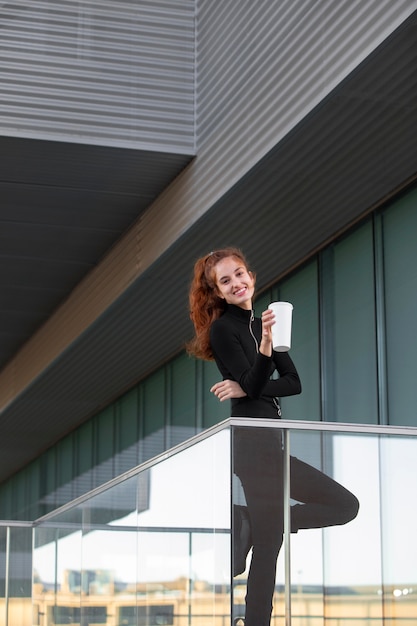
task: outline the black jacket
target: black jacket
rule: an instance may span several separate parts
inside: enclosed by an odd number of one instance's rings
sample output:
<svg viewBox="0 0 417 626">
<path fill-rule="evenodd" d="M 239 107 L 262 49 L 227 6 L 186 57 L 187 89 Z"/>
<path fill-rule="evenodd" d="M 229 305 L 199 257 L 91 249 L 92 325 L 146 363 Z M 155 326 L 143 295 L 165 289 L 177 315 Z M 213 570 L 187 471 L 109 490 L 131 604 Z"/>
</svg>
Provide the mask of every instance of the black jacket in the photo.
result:
<svg viewBox="0 0 417 626">
<path fill-rule="evenodd" d="M 224 379 L 237 381 L 246 393 L 247 397 L 232 399 L 232 409 L 231 416 L 236 417 L 278 417 L 277 403 L 276 398 L 286 396 L 295 395 L 301 392 L 301 383 L 295 366 L 287 352 L 273 352 L 272 356 L 268 357 L 258 352 L 258 347 L 261 340 L 262 324 L 260 318 L 255 318 L 253 312 L 233 305 L 228 305 L 223 315 L 213 323 L 210 332 L 210 343 L 216 363 Z M 280 378 L 270 379 L 274 371 L 278 372 Z"/>
</svg>

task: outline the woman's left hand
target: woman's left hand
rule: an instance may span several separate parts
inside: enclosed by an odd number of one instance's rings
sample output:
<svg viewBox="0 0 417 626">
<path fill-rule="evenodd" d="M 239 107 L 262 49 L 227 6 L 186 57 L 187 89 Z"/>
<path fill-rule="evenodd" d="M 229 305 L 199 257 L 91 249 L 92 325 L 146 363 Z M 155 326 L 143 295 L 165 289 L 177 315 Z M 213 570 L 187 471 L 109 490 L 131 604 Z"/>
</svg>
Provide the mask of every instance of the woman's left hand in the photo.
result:
<svg viewBox="0 0 417 626">
<path fill-rule="evenodd" d="M 275 323 L 275 317 L 274 312 L 270 309 L 266 309 L 262 314 L 261 320 L 262 322 L 262 335 L 259 350 L 261 353 L 267 356 L 272 356 L 272 327 Z"/>
<path fill-rule="evenodd" d="M 247 394 L 243 390 L 238 382 L 226 379 L 213 385 L 210 390 L 218 399 L 222 402 L 229 399 L 245 397 Z"/>
</svg>

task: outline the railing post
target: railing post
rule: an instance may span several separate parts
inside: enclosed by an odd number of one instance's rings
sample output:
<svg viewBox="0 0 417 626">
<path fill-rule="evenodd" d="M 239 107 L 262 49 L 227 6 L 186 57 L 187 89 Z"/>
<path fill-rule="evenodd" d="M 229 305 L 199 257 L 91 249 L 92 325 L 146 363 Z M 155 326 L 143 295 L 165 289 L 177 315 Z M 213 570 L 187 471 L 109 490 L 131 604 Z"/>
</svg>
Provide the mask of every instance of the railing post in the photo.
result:
<svg viewBox="0 0 417 626">
<path fill-rule="evenodd" d="M 284 517 L 284 548 L 285 570 L 284 587 L 285 609 L 285 626 L 291 626 L 291 565 L 290 544 L 291 522 L 290 497 L 290 431 L 286 428 L 283 433 L 284 439 L 284 467 L 283 478 L 284 484 L 283 495 Z"/>
<path fill-rule="evenodd" d="M 11 531 L 10 526 L 7 526 L 6 533 L 6 548 L 5 571 L 5 626 L 8 626 L 9 622 L 9 597 L 10 587 L 9 583 L 10 569 L 10 551 L 11 539 L 10 535 Z"/>
</svg>

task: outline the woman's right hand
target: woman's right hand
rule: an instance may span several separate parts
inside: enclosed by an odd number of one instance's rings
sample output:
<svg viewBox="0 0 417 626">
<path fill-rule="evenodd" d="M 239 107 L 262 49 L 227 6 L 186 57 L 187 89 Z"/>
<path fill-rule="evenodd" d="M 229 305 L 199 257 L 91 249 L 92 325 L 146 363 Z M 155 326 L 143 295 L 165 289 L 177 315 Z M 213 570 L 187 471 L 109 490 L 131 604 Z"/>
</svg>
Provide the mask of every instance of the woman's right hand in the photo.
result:
<svg viewBox="0 0 417 626">
<path fill-rule="evenodd" d="M 234 398 L 238 398 L 245 397 L 247 394 L 243 390 L 238 382 L 231 380 L 226 379 L 220 382 L 214 384 L 210 390 L 221 402 Z"/>
</svg>

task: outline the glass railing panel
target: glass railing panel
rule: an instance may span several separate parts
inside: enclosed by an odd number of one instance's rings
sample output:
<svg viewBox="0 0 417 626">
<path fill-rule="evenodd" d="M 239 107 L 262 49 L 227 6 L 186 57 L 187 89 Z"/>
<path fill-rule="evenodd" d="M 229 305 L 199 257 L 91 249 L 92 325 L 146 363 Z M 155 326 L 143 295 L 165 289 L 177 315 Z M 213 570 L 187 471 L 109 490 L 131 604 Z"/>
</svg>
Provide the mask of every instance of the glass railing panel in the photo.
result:
<svg viewBox="0 0 417 626">
<path fill-rule="evenodd" d="M 416 533 L 417 507 L 415 500 L 417 469 L 417 439 L 385 436 L 381 437 L 380 446 L 381 470 L 381 535 L 382 557 L 382 583 L 381 587 L 384 609 L 384 626 L 411 626 L 417 624 L 417 537 Z"/>
<path fill-rule="evenodd" d="M 28 527 L 19 527 L 9 526 L 9 533 L 8 586 L 7 621 L 8 626 L 15 624 L 23 625 L 30 623 L 32 611 L 32 603 L 31 599 L 32 593 L 32 528 Z"/>
<path fill-rule="evenodd" d="M 324 528 L 313 549 L 314 530 L 303 531 L 291 536 L 291 622 L 293 626 L 315 626 L 324 622 L 327 626 L 392 626 L 399 624 L 409 626 L 417 622 L 417 586 L 415 560 L 417 553 L 417 540 L 412 530 L 416 518 L 415 507 L 409 496 L 413 492 L 417 466 L 417 439 L 394 435 L 326 432 L 321 433 L 292 432 L 291 437 L 291 454 L 306 459 L 353 493 L 358 498 L 360 505 L 357 516 L 349 522 Z M 322 569 L 322 592 L 323 614 L 315 613 L 309 605 L 301 606 L 300 600 L 306 601 L 307 589 L 299 593 L 310 582 L 310 592 L 320 601 L 320 569 Z M 322 553 L 321 566 L 318 556 Z"/>
<path fill-rule="evenodd" d="M 22 522 L 1 522 L 0 529 L 0 626 L 8 626 L 12 624 L 19 624 L 19 626 L 32 626 L 32 527 L 30 523 Z"/>
<path fill-rule="evenodd" d="M 291 619 L 293 626 L 320 626 L 324 623 L 334 626 L 382 624 L 383 606 L 380 592 L 381 578 L 381 548 L 379 479 L 380 465 L 378 437 L 345 433 L 295 431 L 291 433 L 291 455 L 313 467 L 330 480 L 317 475 L 319 481 L 315 484 L 313 473 L 311 485 L 307 476 L 304 490 L 297 494 L 296 469 L 291 475 L 292 506 L 298 501 L 297 496 L 308 499 L 310 492 L 313 506 L 329 506 L 329 513 L 318 508 L 317 521 L 314 515 L 306 517 L 305 526 L 323 525 L 323 528 L 301 529 L 291 535 Z M 359 502 L 359 509 L 355 517 L 355 501 L 349 494 L 353 495 Z"/>
<path fill-rule="evenodd" d="M 34 625 L 53 626 L 60 624 L 107 626 L 239 626 L 257 624 L 247 611 L 252 598 L 252 616 L 261 616 L 269 610 L 271 626 L 406 626 L 417 623 L 416 539 L 415 532 L 414 478 L 417 474 L 417 431 L 355 425 L 317 424 L 236 418 L 200 435 L 38 521 L 35 528 L 34 569 Z"/>
<path fill-rule="evenodd" d="M 36 602 L 43 617 L 40 626 L 54 626 L 59 623 L 130 626 L 176 625 L 222 626 L 230 622 L 230 436 L 227 428 L 163 456 L 85 498 L 39 522 L 35 530 L 34 566 L 38 582 Z M 45 606 L 40 606 L 42 593 Z"/>
<path fill-rule="evenodd" d="M 80 613 L 81 623 L 108 624 L 120 614 L 121 601 L 125 607 L 135 608 L 136 600 L 136 577 L 137 527 L 138 476 L 133 476 L 108 489 L 104 490 L 86 501 L 82 506 L 82 544 L 81 569 L 82 595 L 80 605 Z"/>
<path fill-rule="evenodd" d="M 6 622 L 6 616 L 7 606 L 6 597 L 8 581 L 6 576 L 8 555 L 8 530 L 6 526 L 0 528 L 0 626 L 3 626 Z"/>
<path fill-rule="evenodd" d="M 233 511 L 237 506 L 249 516 L 250 541 L 246 547 L 247 557 L 234 578 L 234 616 L 245 616 L 249 624 L 256 623 L 252 615 L 261 615 L 270 602 L 265 591 L 271 583 L 272 556 L 277 549 L 276 538 L 271 530 L 271 519 L 275 520 L 277 535 L 282 536 L 286 507 L 291 533 L 285 535 L 278 557 L 272 596 L 271 624 L 284 624 L 295 626 L 396 626 L 417 623 L 417 587 L 415 562 L 417 542 L 414 531 L 417 510 L 413 500 L 414 478 L 417 474 L 417 437 L 384 434 L 390 430 L 366 428 L 361 433 L 339 425 L 332 433 L 331 426 L 302 429 L 300 425 L 283 429 L 281 441 L 282 422 L 268 426 L 233 426 L 234 454 Z M 285 501 L 285 472 L 287 458 L 290 478 L 289 501 Z M 279 461 L 273 459 L 274 448 Z M 232 537 L 237 537 L 235 525 Z"/>
<path fill-rule="evenodd" d="M 34 574 L 33 585 L 34 624 L 41 626 L 46 626 L 58 624 L 79 624 L 82 589 L 82 529 L 75 524 L 67 524 L 51 521 L 42 526 L 36 528 L 34 534 L 33 569 Z"/>
<path fill-rule="evenodd" d="M 230 617 L 230 437 L 228 429 L 185 449 L 160 463 L 151 466 L 145 473 L 149 496 L 146 505 L 138 513 L 138 570 L 137 574 L 138 594 L 138 624 L 219 625 Z"/>
</svg>

